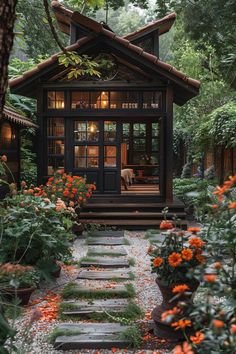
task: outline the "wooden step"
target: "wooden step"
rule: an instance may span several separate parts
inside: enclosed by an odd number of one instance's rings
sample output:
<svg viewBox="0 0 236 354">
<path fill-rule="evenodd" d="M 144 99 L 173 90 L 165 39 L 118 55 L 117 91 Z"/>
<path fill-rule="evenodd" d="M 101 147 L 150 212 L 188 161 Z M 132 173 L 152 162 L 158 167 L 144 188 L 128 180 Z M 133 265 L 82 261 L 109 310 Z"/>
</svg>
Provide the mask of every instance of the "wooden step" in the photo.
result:
<svg viewBox="0 0 236 354">
<path fill-rule="evenodd" d="M 77 279 L 81 279 L 98 280 L 114 280 L 118 279 L 123 280 L 128 280 L 132 278 L 132 277 L 129 271 L 120 269 L 122 270 L 115 270 L 97 271 L 87 270 L 83 270 L 78 274 Z"/>
<path fill-rule="evenodd" d="M 150 212 L 141 212 L 137 211 L 129 212 L 97 212 L 92 211 L 88 212 L 81 212 L 80 215 L 80 219 L 86 218 L 85 219 L 91 218 L 93 219 L 97 218 L 102 219 L 100 218 L 113 219 L 121 219 L 119 218 L 126 219 L 136 219 L 140 218 L 145 219 L 152 219 L 163 220 L 163 215 L 162 213 Z M 185 218 L 187 213 L 183 212 L 178 212 L 176 213 L 168 213 L 166 217 L 171 219 L 175 216 L 179 218 Z"/>
<path fill-rule="evenodd" d="M 93 255 L 92 256 L 106 257 L 107 255 L 114 256 L 116 255 L 121 256 L 125 256 L 127 255 L 127 251 L 123 248 L 115 246 L 97 247 L 93 247 L 89 246 L 87 255 L 89 256 Z"/>
<path fill-rule="evenodd" d="M 61 306 L 61 311 L 62 315 L 77 316 L 82 317 L 80 318 L 85 318 L 92 314 L 101 314 L 105 312 L 125 312 L 125 311 L 127 307 L 130 302 L 126 299 L 109 299 L 105 300 L 103 299 L 99 300 L 85 301 L 67 301 L 62 303 Z"/>
<path fill-rule="evenodd" d="M 83 267 L 89 267 L 94 266 L 92 267 L 107 268 L 128 268 L 129 266 L 129 261 L 126 259 L 121 259 L 101 258 L 97 258 L 99 257 L 91 258 L 90 256 L 90 259 L 86 261 L 87 260 L 83 260 L 80 262 L 80 266 Z"/>
<path fill-rule="evenodd" d="M 67 350 L 94 349 L 110 349 L 114 347 L 119 348 L 125 348 L 130 346 L 130 342 L 126 339 L 122 339 L 122 333 L 130 328 L 129 326 L 123 326 L 119 324 L 115 323 L 85 323 L 79 324 L 65 323 L 59 325 L 56 329 L 60 331 L 65 331 L 65 335 L 60 336 L 55 339 L 54 348 L 62 350 Z M 66 335 L 67 330 L 70 335 Z"/>
<path fill-rule="evenodd" d="M 120 245 L 124 245 L 128 242 L 127 241 L 124 237 L 120 238 L 114 238 L 100 237 L 98 238 L 92 237 L 87 239 L 87 244 L 90 245 L 115 245 L 113 246 Z M 92 222 L 90 221 L 86 221 L 86 223 Z M 84 220 L 83 222 L 85 222 Z"/>
<path fill-rule="evenodd" d="M 84 233 L 85 236 L 94 237 L 124 237 L 124 231 L 120 230 L 122 231 L 110 230 L 106 230 L 108 231 L 90 231 L 86 233 Z"/>
</svg>

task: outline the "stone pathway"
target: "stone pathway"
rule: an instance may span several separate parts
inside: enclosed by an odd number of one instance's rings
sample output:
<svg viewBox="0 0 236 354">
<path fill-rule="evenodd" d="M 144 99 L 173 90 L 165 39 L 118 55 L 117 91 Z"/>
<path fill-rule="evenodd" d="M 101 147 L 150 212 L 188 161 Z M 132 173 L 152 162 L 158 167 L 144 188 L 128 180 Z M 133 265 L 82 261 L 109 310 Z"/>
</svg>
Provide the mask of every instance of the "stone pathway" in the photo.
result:
<svg viewBox="0 0 236 354">
<path fill-rule="evenodd" d="M 135 295 L 133 285 L 126 281 L 134 280 L 134 274 L 129 270 L 132 260 L 127 259 L 127 253 L 125 249 L 120 247 L 120 245 L 128 245 L 128 241 L 124 236 L 124 231 L 111 231 L 88 233 L 85 242 L 89 245 L 87 255 L 80 260 L 80 267 L 76 281 L 66 285 L 63 291 L 63 296 L 64 300 L 60 305 L 60 318 L 68 322 L 59 324 L 54 331 L 54 348 L 62 350 L 99 349 L 125 348 L 132 347 L 134 332 L 137 337 L 137 328 L 130 324 L 136 319 L 144 315 L 139 307 L 132 299 Z M 97 321 L 95 322 L 80 322 L 86 320 Z M 126 282 L 122 285 L 120 282 Z"/>
</svg>

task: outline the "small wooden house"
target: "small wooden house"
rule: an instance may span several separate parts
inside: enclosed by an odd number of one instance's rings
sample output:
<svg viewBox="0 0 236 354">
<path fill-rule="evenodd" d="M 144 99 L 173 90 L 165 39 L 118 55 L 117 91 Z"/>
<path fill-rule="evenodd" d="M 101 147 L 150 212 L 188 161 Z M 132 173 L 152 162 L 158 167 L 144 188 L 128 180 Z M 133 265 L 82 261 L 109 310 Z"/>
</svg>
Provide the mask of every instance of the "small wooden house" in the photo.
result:
<svg viewBox="0 0 236 354">
<path fill-rule="evenodd" d="M 3 116 L 0 120 L 0 156 L 5 155 L 7 158 L 7 165 L 10 170 L 12 175 L 6 171 L 8 183 L 14 182 L 19 183 L 20 177 L 20 130 L 28 127 L 37 128 L 37 125 L 33 123 L 30 119 L 21 114 L 20 114 L 11 107 L 5 105 L 3 111 Z M 2 184 L 0 187 L 0 199 L 4 195 L 7 190 L 6 186 Z"/>
<path fill-rule="evenodd" d="M 150 210 L 155 212 L 154 203 L 158 210 L 167 204 L 170 208 L 180 203 L 173 202 L 172 179 L 172 158 L 173 104 L 182 105 L 199 93 L 200 83 L 159 59 L 159 36 L 169 31 L 177 16 L 173 13 L 144 27 L 139 30 L 124 37 L 117 36 L 106 24 L 97 22 L 75 11 L 68 10 L 56 1 L 53 1 L 53 8 L 61 31 L 68 35 L 70 39 L 69 51 L 75 51 L 80 55 L 87 55 L 108 65 L 100 68 L 101 79 L 90 76 L 68 79 L 68 73 L 70 69 L 58 64 L 58 54 L 54 55 L 19 77 L 10 81 L 10 88 L 13 93 L 36 98 L 38 103 L 38 123 L 40 127 L 38 137 L 38 174 L 39 182 L 43 182 L 59 168 L 76 175 L 86 176 L 88 182 L 96 183 L 97 193 L 91 202 L 92 208 L 88 206 L 84 216 L 86 220 L 97 217 L 96 221 L 106 223 L 110 213 L 110 224 L 117 224 L 117 218 L 122 225 L 122 218 L 130 214 L 130 220 L 134 218 L 134 210 L 144 214 L 136 217 L 136 221 L 146 217 L 155 224 L 158 217 L 150 214 Z M 123 170 L 131 170 L 133 174 L 132 184 L 127 186 L 123 185 L 121 176 L 125 175 Z M 147 208 L 148 203 L 152 203 L 153 207 Z"/>
</svg>

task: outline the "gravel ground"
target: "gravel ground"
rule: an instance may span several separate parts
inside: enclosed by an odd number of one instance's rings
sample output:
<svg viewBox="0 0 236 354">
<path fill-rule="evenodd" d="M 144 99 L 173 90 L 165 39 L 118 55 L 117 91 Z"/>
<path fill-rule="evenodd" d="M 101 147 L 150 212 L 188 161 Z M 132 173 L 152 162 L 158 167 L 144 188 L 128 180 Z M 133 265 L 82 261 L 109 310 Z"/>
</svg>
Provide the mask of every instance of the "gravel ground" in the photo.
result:
<svg viewBox="0 0 236 354">
<path fill-rule="evenodd" d="M 134 281 L 127 281 L 121 283 L 131 283 L 135 286 L 137 294 L 135 301 L 144 311 L 147 316 L 157 303 L 161 303 L 161 296 L 156 284 L 155 283 L 155 275 L 150 272 L 150 259 L 147 253 L 147 251 L 149 244 L 148 240 L 144 239 L 144 232 L 126 232 L 125 236 L 129 240 L 130 244 L 129 246 L 122 246 L 129 252 L 127 257 L 135 259 L 135 266 L 130 268 L 136 277 Z M 47 336 L 60 322 L 56 320 L 48 322 L 40 320 L 34 322 L 31 326 L 30 331 L 26 330 L 28 322 L 29 324 L 32 309 L 43 304 L 41 303 L 25 310 L 25 313 L 15 321 L 15 326 L 19 331 L 17 338 L 16 344 L 20 354 L 56 354 L 60 353 L 73 354 L 85 353 L 94 354 L 102 354 L 111 353 L 111 350 L 98 350 L 66 351 L 66 352 L 55 350 L 47 341 Z M 69 281 L 73 281 L 78 273 L 78 270 L 68 272 L 62 271 L 61 277 L 50 287 L 53 292 L 57 292 Z M 86 256 L 87 250 L 87 246 L 84 239 L 78 238 L 74 244 L 74 256 L 75 260 L 79 260 L 82 257 Z M 142 350 L 136 351 L 125 351 L 127 353 L 141 353 L 150 354 L 154 351 Z M 46 289 L 42 289 L 33 297 L 36 298 L 42 297 L 45 293 Z M 88 285 L 95 282 L 94 281 L 86 280 L 80 280 L 81 284 Z M 99 281 L 95 283 L 103 287 L 110 282 Z M 25 331 L 28 343 L 24 346 L 22 339 Z M 166 353 L 166 350 L 160 350 L 155 353 Z M 116 353 L 123 353 L 125 352 L 117 350 Z M 111 248 L 115 248 L 117 246 L 108 246 Z"/>
</svg>

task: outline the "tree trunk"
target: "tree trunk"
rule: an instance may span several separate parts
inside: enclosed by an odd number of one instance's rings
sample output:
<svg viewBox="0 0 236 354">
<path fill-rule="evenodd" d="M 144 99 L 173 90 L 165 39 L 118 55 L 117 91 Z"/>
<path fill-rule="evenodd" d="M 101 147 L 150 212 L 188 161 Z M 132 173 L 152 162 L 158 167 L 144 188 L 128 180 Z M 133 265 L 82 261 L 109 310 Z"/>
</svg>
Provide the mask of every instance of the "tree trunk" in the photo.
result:
<svg viewBox="0 0 236 354">
<path fill-rule="evenodd" d="M 17 0 L 1 0 L 0 3 L 0 62 L 0 118 L 2 118 L 2 114 L 5 101 L 5 94 L 7 89 L 8 81 L 8 66 L 10 54 L 13 44 L 13 40 L 14 34 L 13 30 L 14 28 L 14 24 L 16 17 L 15 9 L 16 9 Z"/>
</svg>

